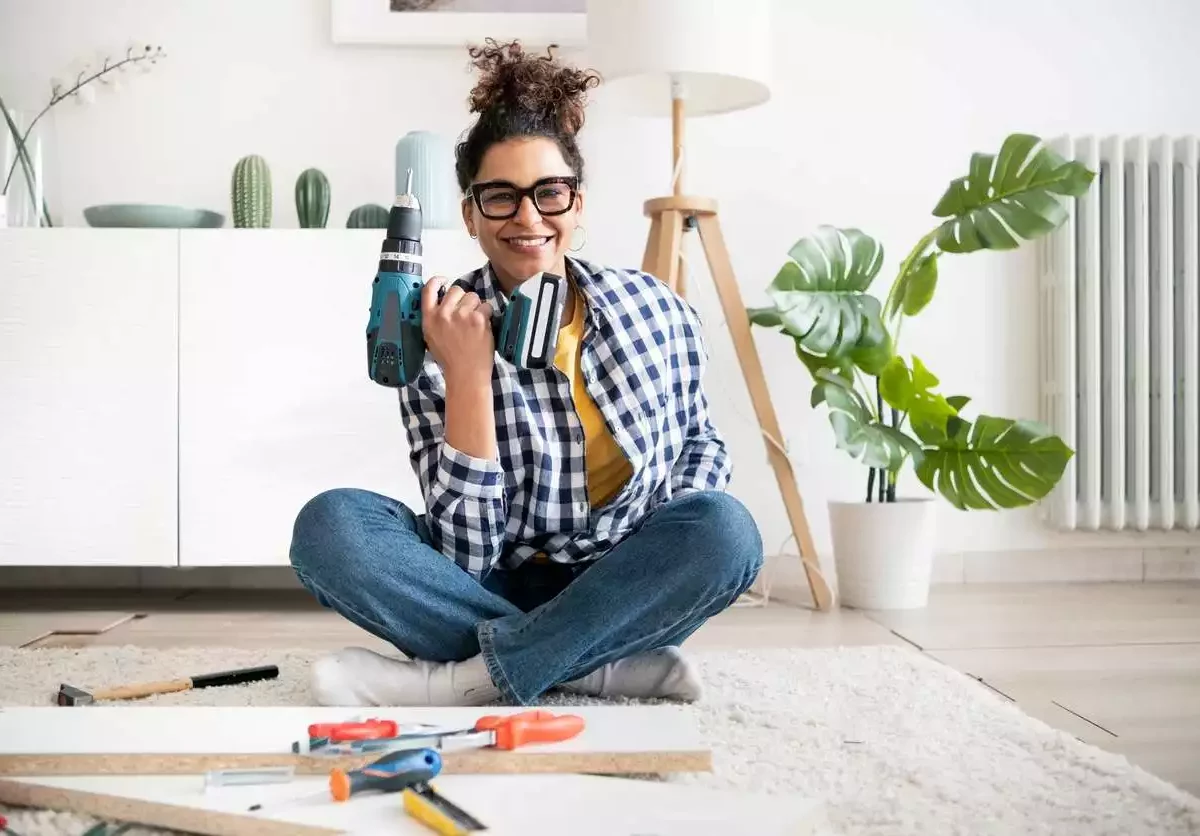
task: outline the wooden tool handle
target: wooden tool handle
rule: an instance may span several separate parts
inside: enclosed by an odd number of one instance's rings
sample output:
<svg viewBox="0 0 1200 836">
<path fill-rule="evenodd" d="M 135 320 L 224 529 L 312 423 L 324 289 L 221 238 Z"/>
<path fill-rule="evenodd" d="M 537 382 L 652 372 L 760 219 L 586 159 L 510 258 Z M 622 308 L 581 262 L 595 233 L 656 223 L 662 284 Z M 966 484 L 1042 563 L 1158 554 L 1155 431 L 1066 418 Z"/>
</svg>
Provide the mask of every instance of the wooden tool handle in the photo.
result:
<svg viewBox="0 0 1200 836">
<path fill-rule="evenodd" d="M 106 689 L 93 692 L 94 700 L 128 699 L 137 698 L 158 694 L 178 692 L 192 688 L 192 682 L 190 678 L 174 680 L 139 684 Z"/>
</svg>

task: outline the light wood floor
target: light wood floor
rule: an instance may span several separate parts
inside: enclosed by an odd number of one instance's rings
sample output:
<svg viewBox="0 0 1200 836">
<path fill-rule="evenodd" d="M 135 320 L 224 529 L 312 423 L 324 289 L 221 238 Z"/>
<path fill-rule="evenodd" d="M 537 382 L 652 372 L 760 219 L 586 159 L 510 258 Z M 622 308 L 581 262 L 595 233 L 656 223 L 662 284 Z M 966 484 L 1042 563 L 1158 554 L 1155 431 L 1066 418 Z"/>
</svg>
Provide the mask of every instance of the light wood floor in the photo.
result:
<svg viewBox="0 0 1200 836">
<path fill-rule="evenodd" d="M 929 606 L 920 611 L 819 613 L 784 601 L 762 608 L 733 608 L 704 626 L 688 645 L 692 647 L 803 647 L 900 643 L 911 645 L 1011 699 L 1032 715 L 1099 747 L 1127 755 L 1131 761 L 1200 796 L 1200 582 L 1116 584 L 948 585 L 935 587 Z M 133 644 L 142 646 L 223 645 L 269 647 L 366 645 L 387 649 L 385 645 L 337 616 L 316 606 L 306 594 L 292 591 L 159 590 L 130 592 L 0 593 L 0 645 L 35 647 Z"/>
</svg>

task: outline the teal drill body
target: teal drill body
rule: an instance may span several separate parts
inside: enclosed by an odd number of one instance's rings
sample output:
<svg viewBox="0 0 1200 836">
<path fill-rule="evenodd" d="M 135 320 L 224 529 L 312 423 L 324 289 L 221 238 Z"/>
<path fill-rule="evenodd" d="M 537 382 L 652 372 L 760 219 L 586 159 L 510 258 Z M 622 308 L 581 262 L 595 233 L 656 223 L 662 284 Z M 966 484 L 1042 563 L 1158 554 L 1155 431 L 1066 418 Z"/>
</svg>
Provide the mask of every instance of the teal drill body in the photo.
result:
<svg viewBox="0 0 1200 836">
<path fill-rule="evenodd" d="M 377 272 L 374 280 L 367 334 L 369 374 L 371 379 L 382 385 L 396 387 L 407 385 L 419 374 L 424 360 L 424 344 L 421 322 L 421 295 L 424 283 L 422 271 L 423 263 L 421 207 L 410 191 L 398 196 L 390 210 L 387 230 L 380 254 Z"/>
<path fill-rule="evenodd" d="M 423 335 L 421 299 L 424 286 L 421 207 L 411 192 L 411 175 L 409 171 L 409 187 L 406 193 L 397 197 L 390 211 L 386 236 L 382 245 L 373 288 L 369 319 L 366 331 L 369 377 L 379 385 L 401 388 L 413 382 L 423 368 L 426 348 Z M 565 297 L 565 279 L 544 271 L 529 278 L 510 294 L 502 312 L 493 314 L 492 327 L 497 351 L 502 358 L 520 368 L 545 368 L 554 362 L 559 324 Z"/>
</svg>

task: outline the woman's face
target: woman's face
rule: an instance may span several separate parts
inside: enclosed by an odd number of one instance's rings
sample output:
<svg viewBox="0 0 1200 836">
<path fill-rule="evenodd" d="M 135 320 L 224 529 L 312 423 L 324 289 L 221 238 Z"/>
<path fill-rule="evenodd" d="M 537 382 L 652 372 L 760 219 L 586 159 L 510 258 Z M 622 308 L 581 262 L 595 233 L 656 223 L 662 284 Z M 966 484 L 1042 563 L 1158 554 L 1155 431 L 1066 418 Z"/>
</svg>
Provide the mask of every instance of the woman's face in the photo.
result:
<svg viewBox="0 0 1200 836">
<path fill-rule="evenodd" d="M 570 248 L 574 230 L 579 224 L 583 206 L 583 195 L 574 185 L 574 175 L 554 141 L 541 137 L 508 140 L 494 145 L 486 152 L 469 194 L 462 204 L 464 220 L 491 263 L 504 290 L 508 293 L 526 279 L 541 271 L 563 274 L 565 270 L 565 253 Z M 534 189 L 532 193 L 521 194 L 520 189 Z"/>
</svg>

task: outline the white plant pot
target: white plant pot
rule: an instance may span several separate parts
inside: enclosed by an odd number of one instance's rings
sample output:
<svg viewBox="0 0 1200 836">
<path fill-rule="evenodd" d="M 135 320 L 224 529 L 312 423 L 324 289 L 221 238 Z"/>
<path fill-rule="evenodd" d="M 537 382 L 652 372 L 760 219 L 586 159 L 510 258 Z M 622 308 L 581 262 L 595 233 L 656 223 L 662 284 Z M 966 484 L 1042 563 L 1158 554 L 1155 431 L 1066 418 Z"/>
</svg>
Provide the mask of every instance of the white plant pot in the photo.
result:
<svg viewBox="0 0 1200 836">
<path fill-rule="evenodd" d="M 830 501 L 828 507 L 838 586 L 838 597 L 844 606 L 863 609 L 917 609 L 927 605 L 936 541 L 936 498 L 918 498 L 879 503 Z"/>
</svg>

